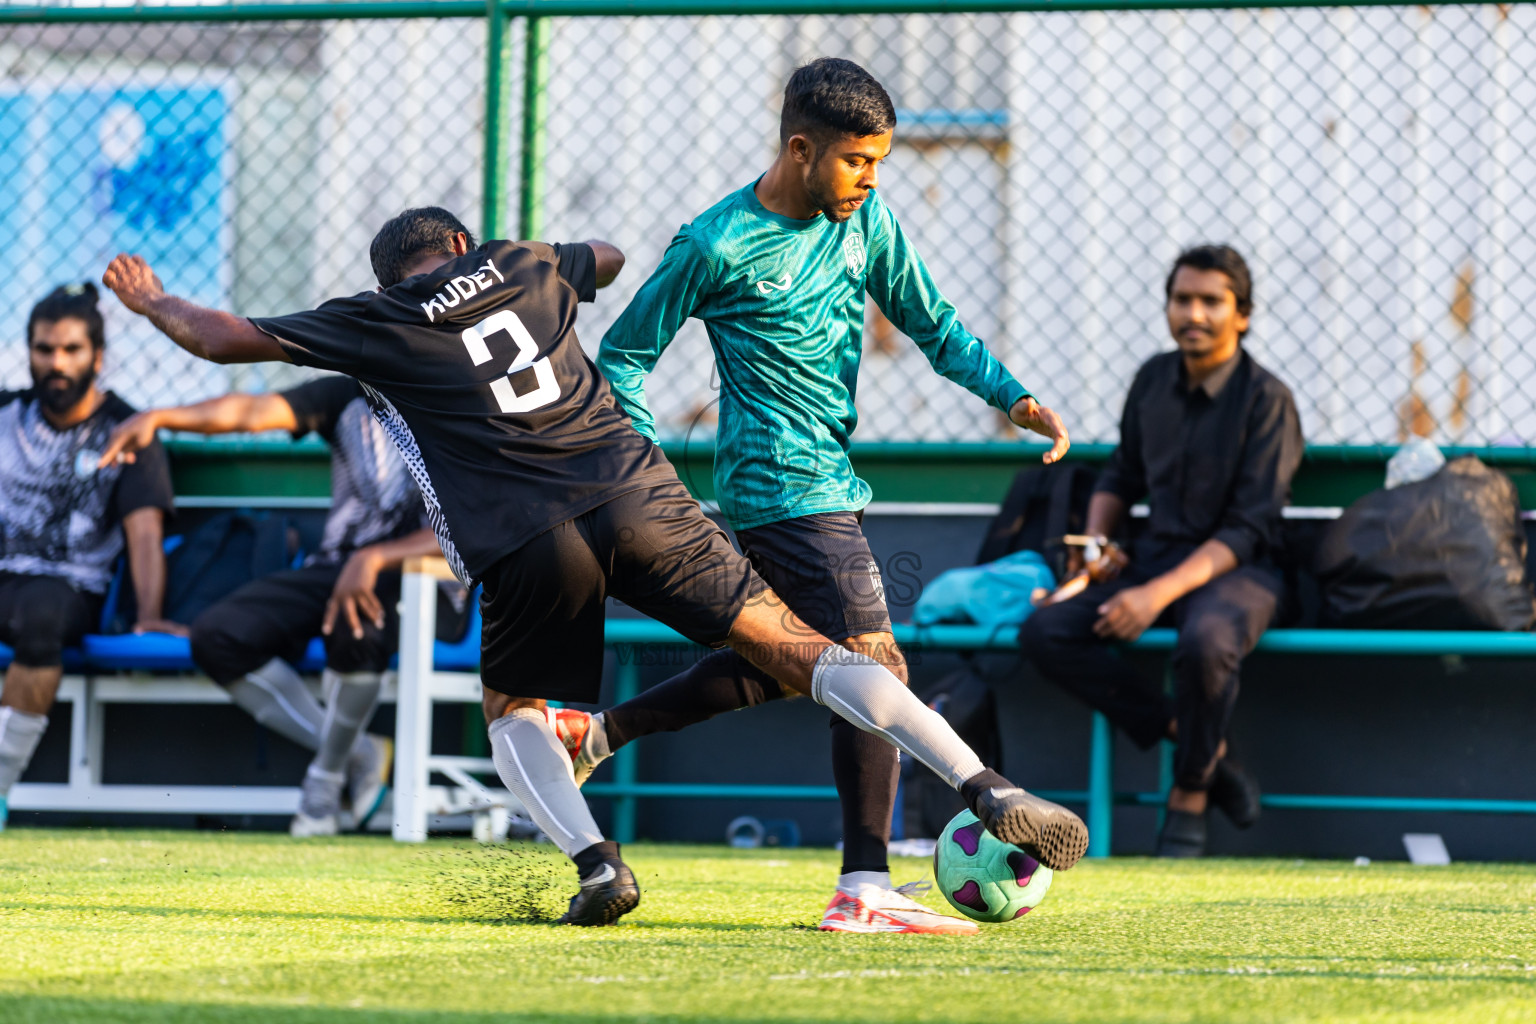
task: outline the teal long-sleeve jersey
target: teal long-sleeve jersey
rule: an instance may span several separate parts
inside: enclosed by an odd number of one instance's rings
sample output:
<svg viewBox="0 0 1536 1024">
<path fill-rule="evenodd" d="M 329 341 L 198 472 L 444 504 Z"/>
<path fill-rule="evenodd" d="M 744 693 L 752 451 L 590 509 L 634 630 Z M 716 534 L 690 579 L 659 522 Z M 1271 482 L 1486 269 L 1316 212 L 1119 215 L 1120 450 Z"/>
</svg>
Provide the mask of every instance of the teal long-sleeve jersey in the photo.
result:
<svg viewBox="0 0 1536 1024">
<path fill-rule="evenodd" d="M 872 490 L 854 474 L 847 451 L 857 420 L 855 401 L 867 293 L 896 327 L 912 338 L 938 372 L 1004 412 L 1029 393 L 962 323 L 878 193 L 872 193 L 849 220 L 835 224 L 822 215 L 804 221 L 772 213 L 756 198 L 755 183 L 728 196 L 677 233 L 660 264 L 602 340 L 597 363 L 639 432 L 655 440 L 655 422 L 644 397 L 643 380 L 688 317 L 703 321 L 716 356 L 721 388 L 715 463 L 716 498 L 730 526 L 739 530 L 821 512 L 860 510 L 869 502 Z"/>
</svg>

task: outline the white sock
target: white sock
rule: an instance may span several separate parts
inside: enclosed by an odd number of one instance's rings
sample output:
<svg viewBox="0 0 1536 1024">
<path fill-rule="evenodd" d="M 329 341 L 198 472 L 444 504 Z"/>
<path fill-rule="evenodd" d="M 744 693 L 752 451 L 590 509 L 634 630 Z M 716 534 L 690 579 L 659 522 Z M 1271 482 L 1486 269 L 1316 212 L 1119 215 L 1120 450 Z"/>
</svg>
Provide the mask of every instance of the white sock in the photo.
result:
<svg viewBox="0 0 1536 1024">
<path fill-rule="evenodd" d="M 6 796 L 27 767 L 47 726 L 47 716 L 26 712 L 7 706 L 0 706 L 0 797 Z"/>
<path fill-rule="evenodd" d="M 275 658 L 226 687 L 232 700 L 261 724 L 288 739 L 311 750 L 318 748 L 325 712 L 294 669 L 281 659 Z"/>
<path fill-rule="evenodd" d="M 984 765 L 944 718 L 921 702 L 895 676 L 873 659 L 833 644 L 824 651 L 815 664 L 812 676 L 812 697 L 864 731 L 877 735 L 919 761 L 955 788 L 984 769 Z"/>
<path fill-rule="evenodd" d="M 568 857 L 602 841 L 603 837 L 572 778 L 569 755 L 548 724 L 544 712 L 529 708 L 518 708 L 490 724 L 489 733 L 494 763 L 501 780 L 522 803 L 535 822 Z"/>
<path fill-rule="evenodd" d="M 603 712 L 592 716 L 588 732 L 583 742 L 584 752 L 597 761 L 611 756 Z"/>
<path fill-rule="evenodd" d="M 857 871 L 840 874 L 836 888 L 849 895 L 860 896 L 869 890 L 889 890 L 893 888 L 889 872 Z"/>
</svg>

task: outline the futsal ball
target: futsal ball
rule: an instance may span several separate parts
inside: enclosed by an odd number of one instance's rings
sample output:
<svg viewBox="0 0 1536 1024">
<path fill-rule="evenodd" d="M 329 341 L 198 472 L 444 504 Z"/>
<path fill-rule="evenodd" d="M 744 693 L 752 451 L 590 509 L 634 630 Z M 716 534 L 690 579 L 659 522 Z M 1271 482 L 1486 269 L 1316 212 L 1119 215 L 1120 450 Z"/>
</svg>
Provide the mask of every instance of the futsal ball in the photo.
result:
<svg viewBox="0 0 1536 1024">
<path fill-rule="evenodd" d="M 1002 841 L 988 833 L 974 814 L 964 810 L 946 825 L 935 847 L 934 866 L 936 883 L 949 903 L 963 914 L 983 922 L 1006 922 L 1021 917 L 1040 903 L 1050 888 L 1053 872 L 1016 846 Z"/>
</svg>

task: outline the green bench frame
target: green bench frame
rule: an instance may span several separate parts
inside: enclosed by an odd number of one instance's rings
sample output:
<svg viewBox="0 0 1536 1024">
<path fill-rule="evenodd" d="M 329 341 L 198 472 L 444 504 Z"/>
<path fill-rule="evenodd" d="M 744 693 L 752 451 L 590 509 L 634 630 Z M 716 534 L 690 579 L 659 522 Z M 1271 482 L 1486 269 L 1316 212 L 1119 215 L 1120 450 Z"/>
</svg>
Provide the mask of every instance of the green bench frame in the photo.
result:
<svg viewBox="0 0 1536 1024">
<path fill-rule="evenodd" d="M 1536 658 L 1536 634 L 1459 631 L 1421 631 L 1280 629 L 1265 633 L 1256 651 L 1269 653 L 1365 656 L 1446 656 L 1519 659 Z M 833 786 L 684 783 L 649 783 L 638 780 L 637 749 L 632 744 L 614 754 L 614 781 L 586 785 L 587 794 L 613 798 L 612 835 L 622 843 L 635 839 L 637 802 L 641 799 L 672 798 L 828 800 L 838 797 Z M 1093 713 L 1087 789 L 1037 791 L 1051 800 L 1086 806 L 1091 838 L 1088 857 L 1109 857 L 1113 838 L 1113 808 L 1117 805 L 1162 807 L 1172 780 L 1172 745 L 1161 744 L 1158 792 L 1116 792 L 1113 787 L 1113 730 L 1102 714 Z M 1266 807 L 1323 810 L 1452 812 L 1506 814 L 1536 814 L 1536 801 L 1300 794 L 1264 794 L 1263 803 Z M 692 646 L 691 642 L 665 625 L 646 619 L 612 619 L 607 622 L 606 645 L 617 652 L 615 702 L 627 700 L 640 690 L 640 660 L 633 656 L 635 646 Z M 942 651 L 1017 651 L 1017 627 L 995 628 L 963 625 L 920 627 L 898 623 L 894 634 L 903 647 Z M 1175 629 L 1152 629 L 1128 647 L 1137 651 L 1170 651 L 1177 642 Z"/>
</svg>

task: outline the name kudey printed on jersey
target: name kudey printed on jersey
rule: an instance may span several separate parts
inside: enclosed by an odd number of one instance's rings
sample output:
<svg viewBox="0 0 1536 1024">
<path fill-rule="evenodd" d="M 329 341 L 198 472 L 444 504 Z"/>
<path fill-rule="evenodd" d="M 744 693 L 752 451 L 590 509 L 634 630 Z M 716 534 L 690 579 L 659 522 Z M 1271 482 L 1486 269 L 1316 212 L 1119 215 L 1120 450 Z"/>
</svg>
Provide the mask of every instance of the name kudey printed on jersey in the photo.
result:
<svg viewBox="0 0 1536 1024">
<path fill-rule="evenodd" d="M 445 282 L 444 289 L 433 296 L 431 300 L 420 304 L 430 323 L 435 321 L 436 314 L 445 313 L 488 289 L 493 283 L 504 283 L 505 278 L 495 266 L 493 261 L 488 259 L 484 265 L 470 275 L 457 276 Z M 489 275 L 495 275 L 494 282 Z"/>
</svg>

